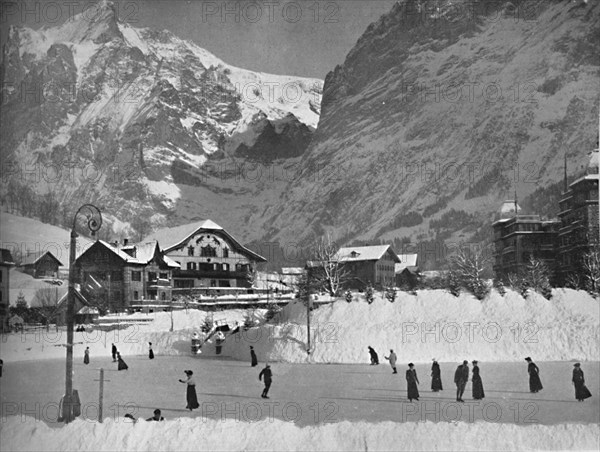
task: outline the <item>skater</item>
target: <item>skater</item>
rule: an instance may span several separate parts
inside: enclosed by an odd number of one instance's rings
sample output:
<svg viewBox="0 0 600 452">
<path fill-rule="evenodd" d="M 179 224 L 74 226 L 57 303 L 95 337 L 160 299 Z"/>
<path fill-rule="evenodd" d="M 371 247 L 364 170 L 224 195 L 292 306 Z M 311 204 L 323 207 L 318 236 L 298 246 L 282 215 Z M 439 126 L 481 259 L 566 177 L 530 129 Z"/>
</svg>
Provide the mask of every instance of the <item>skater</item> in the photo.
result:
<svg viewBox="0 0 600 452">
<path fill-rule="evenodd" d="M 252 368 L 253 367 L 257 366 L 258 362 L 257 361 L 257 357 L 255 352 L 253 346 L 250 346 L 251 364 Z"/>
<path fill-rule="evenodd" d="M 410 403 L 414 399 L 418 401 L 419 399 L 419 394 L 417 386 L 419 382 L 413 363 L 408 363 L 409 368 L 406 372 L 407 388 L 407 397 Z"/>
<path fill-rule="evenodd" d="M 112 344 L 111 352 L 112 354 L 113 362 L 116 362 L 117 360 L 116 356 L 117 354 L 117 348 L 113 342 Z"/>
<path fill-rule="evenodd" d="M 385 357 L 385 359 L 389 361 L 393 371 L 393 374 L 397 374 L 396 364 L 397 358 L 396 354 L 394 353 L 393 349 L 390 349 L 390 355 L 389 357 Z"/>
<path fill-rule="evenodd" d="M 128 370 L 128 366 L 127 365 L 122 358 L 120 353 L 118 351 L 116 352 L 118 363 L 118 371 L 123 370 Z"/>
<path fill-rule="evenodd" d="M 0 377 L 2 377 L 2 375 L 3 361 L 4 360 L 0 359 Z"/>
<path fill-rule="evenodd" d="M 155 415 L 152 417 L 145 420 L 148 421 L 162 421 L 166 420 L 161 415 L 161 410 L 159 409 L 155 409 L 153 413 Z"/>
<path fill-rule="evenodd" d="M 154 359 L 154 353 L 152 347 L 152 342 L 149 342 L 149 358 L 150 360 Z"/>
<path fill-rule="evenodd" d="M 268 399 L 268 392 L 270 388 L 272 381 L 272 371 L 271 371 L 269 363 L 266 363 L 265 367 L 259 374 L 259 381 L 261 381 L 264 374 L 264 384 L 265 386 L 263 391 L 261 395 L 262 398 L 264 398 Z"/>
<path fill-rule="evenodd" d="M 472 381 L 472 387 L 473 399 L 478 400 L 482 400 L 485 396 L 482 381 L 479 371 L 478 363 L 477 359 L 472 361 L 473 366 L 472 373 L 473 374 Z"/>
<path fill-rule="evenodd" d="M 193 371 L 189 370 L 185 370 L 184 372 L 188 378 L 185 380 L 179 380 L 179 382 L 187 384 L 187 388 L 186 397 L 187 404 L 186 409 L 192 410 L 197 408 L 200 406 L 198 402 L 197 397 L 195 386 L 195 381 L 193 378 Z"/>
<path fill-rule="evenodd" d="M 86 347 L 86 350 L 84 352 L 84 358 L 83 360 L 84 364 L 88 365 L 90 361 L 89 355 L 90 351 L 89 352 L 89 347 Z"/>
<path fill-rule="evenodd" d="M 574 385 L 575 389 L 575 398 L 579 401 L 583 401 L 587 398 L 591 397 L 592 395 L 589 390 L 585 385 L 584 374 L 580 367 L 580 363 L 575 363 L 574 366 L 572 381 Z"/>
<path fill-rule="evenodd" d="M 225 337 L 222 331 L 218 331 L 215 337 L 216 350 L 216 354 L 220 356 L 222 349 L 222 345 L 225 341 Z"/>
<path fill-rule="evenodd" d="M 465 359 L 462 365 L 458 366 L 455 372 L 454 381 L 457 387 L 457 391 L 456 400 L 459 402 L 465 402 L 462 398 L 466 385 L 468 381 L 469 373 L 468 363 Z"/>
<path fill-rule="evenodd" d="M 437 392 L 443 390 L 442 386 L 441 377 L 441 373 L 439 365 L 435 358 L 433 358 L 433 363 L 431 369 L 431 378 L 432 376 L 431 388 L 433 392 Z"/>
<path fill-rule="evenodd" d="M 532 361 L 530 357 L 524 358 L 528 363 L 528 372 L 530 377 L 529 380 L 530 392 L 535 393 L 539 392 L 543 387 L 541 381 L 539 377 L 539 369 L 537 365 Z"/>
<path fill-rule="evenodd" d="M 378 356 L 376 352 L 372 347 L 368 346 L 368 348 L 370 356 L 371 361 L 371 365 L 379 365 Z"/>
</svg>

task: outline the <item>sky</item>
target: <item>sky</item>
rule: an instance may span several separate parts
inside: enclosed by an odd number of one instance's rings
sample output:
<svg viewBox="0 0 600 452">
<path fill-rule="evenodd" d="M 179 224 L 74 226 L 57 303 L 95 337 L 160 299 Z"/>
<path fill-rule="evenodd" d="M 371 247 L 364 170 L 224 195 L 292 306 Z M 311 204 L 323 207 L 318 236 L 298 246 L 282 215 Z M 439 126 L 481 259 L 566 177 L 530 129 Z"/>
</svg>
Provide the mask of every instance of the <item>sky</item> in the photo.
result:
<svg viewBox="0 0 600 452">
<path fill-rule="evenodd" d="M 119 19 L 135 27 L 149 27 L 155 29 L 168 29 L 180 37 L 191 40 L 230 64 L 255 71 L 324 79 L 327 73 L 343 62 L 347 54 L 368 26 L 382 15 L 390 11 L 396 0 L 347 0 L 335 1 L 313 0 L 246 0 L 242 1 L 214 0 L 116 0 Z M 0 23 L 2 30 L 1 42 L 6 40 L 8 25 L 19 25 L 35 28 L 56 25 L 81 12 L 93 12 L 95 2 L 88 0 L 27 0 L 9 1 L 1 0 Z"/>
</svg>

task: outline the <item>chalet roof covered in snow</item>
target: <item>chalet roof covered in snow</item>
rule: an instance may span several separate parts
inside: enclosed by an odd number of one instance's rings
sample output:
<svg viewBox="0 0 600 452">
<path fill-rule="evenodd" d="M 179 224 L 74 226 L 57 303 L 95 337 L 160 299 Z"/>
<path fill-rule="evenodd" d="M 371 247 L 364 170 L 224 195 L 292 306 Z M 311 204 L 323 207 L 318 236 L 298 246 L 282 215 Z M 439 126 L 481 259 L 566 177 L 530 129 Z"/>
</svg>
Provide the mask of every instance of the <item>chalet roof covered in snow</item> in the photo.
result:
<svg viewBox="0 0 600 452">
<path fill-rule="evenodd" d="M 417 268 L 417 262 L 418 254 L 399 254 L 400 262 L 395 264 L 395 273 L 400 273 L 406 269 L 408 269 L 411 271 L 415 271 Z"/>
<path fill-rule="evenodd" d="M 160 250 L 156 241 L 133 245 L 124 247 L 120 249 L 117 247 L 103 240 L 98 240 L 97 242 L 116 255 L 125 262 L 129 264 L 137 264 L 144 265 L 149 263 Z M 170 267 L 178 268 L 181 266 L 167 256 L 162 256 L 163 261 Z M 136 252 L 134 257 L 123 250 L 133 250 L 135 247 Z M 92 248 L 93 247 L 89 247 L 88 250 Z M 82 253 L 83 256 L 86 253 Z"/>
<path fill-rule="evenodd" d="M 56 261 L 59 266 L 63 266 L 63 264 L 49 251 L 48 251 L 44 253 L 38 253 L 30 254 L 24 258 L 21 265 L 23 266 L 34 265 L 44 257 L 44 256 L 49 255 L 52 259 Z"/>
<path fill-rule="evenodd" d="M 265 258 L 245 247 L 241 244 L 223 228 L 211 220 L 205 220 L 198 222 L 170 228 L 164 228 L 157 231 L 146 238 L 146 241 L 151 240 L 157 240 L 161 248 L 165 253 L 181 247 L 192 237 L 198 233 L 204 231 L 218 232 L 226 237 L 237 249 L 250 256 L 257 261 L 262 262 L 266 262 Z"/>
<path fill-rule="evenodd" d="M 338 252 L 336 256 L 339 262 L 352 262 L 365 261 L 378 260 L 382 258 L 389 249 L 395 261 L 400 263 L 400 259 L 392 249 L 390 245 L 377 245 L 375 246 L 343 247 Z"/>
</svg>

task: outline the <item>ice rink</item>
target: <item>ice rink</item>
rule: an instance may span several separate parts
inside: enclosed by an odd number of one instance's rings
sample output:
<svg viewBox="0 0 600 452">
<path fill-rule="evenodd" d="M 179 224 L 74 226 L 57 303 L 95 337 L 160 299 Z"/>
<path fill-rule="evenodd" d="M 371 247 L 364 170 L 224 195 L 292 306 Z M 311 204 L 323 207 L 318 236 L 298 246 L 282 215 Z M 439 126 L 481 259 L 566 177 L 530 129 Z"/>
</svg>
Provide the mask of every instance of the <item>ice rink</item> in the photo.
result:
<svg viewBox="0 0 600 452">
<path fill-rule="evenodd" d="M 74 388 L 78 390 L 82 404 L 82 418 L 94 422 L 98 420 L 99 368 L 105 368 L 103 417 L 122 423 L 124 414 L 131 413 L 136 417 L 149 418 L 155 408 L 161 408 L 164 418 L 197 418 L 201 422 L 208 420 L 233 420 L 250 423 L 262 420 L 279 420 L 305 426 L 344 421 L 444 422 L 461 421 L 469 423 L 481 421 L 529 425 L 533 424 L 600 423 L 600 367 L 598 362 L 582 362 L 586 383 L 594 397 L 580 403 L 575 400 L 571 379 L 573 362 L 537 362 L 544 389 L 536 394 L 529 393 L 527 363 L 479 363 L 486 396 L 484 400 L 473 401 L 470 381 L 463 397 L 466 403 L 457 403 L 453 378 L 455 368 L 460 363 L 440 363 L 444 390 L 438 393 L 431 392 L 430 365 L 416 364 L 420 395 L 419 402 L 409 403 L 406 397 L 405 365 L 399 363 L 398 374 L 393 374 L 389 365 L 384 363 L 377 366 L 351 364 L 339 365 L 272 363 L 273 379 L 269 400 L 260 398 L 263 385 L 257 378 L 263 363 L 253 369 L 248 363 L 224 358 L 158 356 L 152 360 L 144 356 L 123 357 L 129 366 L 128 371 L 117 371 L 110 357 L 93 357 L 87 366 L 76 356 L 74 368 Z M 57 427 L 58 401 L 64 392 L 65 374 L 65 360 L 51 360 L 5 363 L 0 389 L 3 422 L 11 415 L 32 417 Z M 200 408 L 191 412 L 185 409 L 185 385 L 178 382 L 186 368 L 194 371 Z"/>
</svg>

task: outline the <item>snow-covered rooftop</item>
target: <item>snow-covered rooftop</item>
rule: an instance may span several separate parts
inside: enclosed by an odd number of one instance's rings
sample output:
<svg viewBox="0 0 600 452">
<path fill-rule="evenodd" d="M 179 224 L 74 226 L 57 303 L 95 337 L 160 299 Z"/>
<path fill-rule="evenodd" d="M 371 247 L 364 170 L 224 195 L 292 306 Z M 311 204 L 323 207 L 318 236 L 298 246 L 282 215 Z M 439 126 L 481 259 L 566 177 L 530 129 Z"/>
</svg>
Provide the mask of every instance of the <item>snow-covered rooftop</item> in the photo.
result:
<svg viewBox="0 0 600 452">
<path fill-rule="evenodd" d="M 374 246 L 344 247 L 339 250 L 336 256 L 340 262 L 353 262 L 360 261 L 377 260 L 381 259 L 386 252 L 390 250 L 395 260 L 399 261 L 399 259 L 395 252 L 391 249 L 390 245 L 376 245 Z"/>
</svg>

